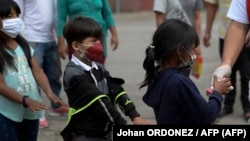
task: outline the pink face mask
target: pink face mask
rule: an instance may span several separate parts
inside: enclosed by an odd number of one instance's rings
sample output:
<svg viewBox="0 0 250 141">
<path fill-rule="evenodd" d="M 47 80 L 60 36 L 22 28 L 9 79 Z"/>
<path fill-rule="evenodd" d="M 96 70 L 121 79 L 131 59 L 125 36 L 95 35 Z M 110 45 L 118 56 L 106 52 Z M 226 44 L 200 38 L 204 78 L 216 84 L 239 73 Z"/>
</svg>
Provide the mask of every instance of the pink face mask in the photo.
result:
<svg viewBox="0 0 250 141">
<path fill-rule="evenodd" d="M 97 43 L 93 44 L 95 45 L 89 47 L 89 48 L 85 50 L 85 54 L 88 59 L 92 61 L 100 62 L 100 61 L 103 57 L 103 47 L 101 42 Z"/>
</svg>

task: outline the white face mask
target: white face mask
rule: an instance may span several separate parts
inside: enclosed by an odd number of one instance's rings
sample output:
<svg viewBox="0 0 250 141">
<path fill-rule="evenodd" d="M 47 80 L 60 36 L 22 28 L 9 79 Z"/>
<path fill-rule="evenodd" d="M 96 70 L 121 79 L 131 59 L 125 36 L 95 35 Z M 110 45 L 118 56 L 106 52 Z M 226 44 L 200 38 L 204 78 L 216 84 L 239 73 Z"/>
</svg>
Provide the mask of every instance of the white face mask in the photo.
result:
<svg viewBox="0 0 250 141">
<path fill-rule="evenodd" d="M 1 30 L 6 34 L 11 37 L 13 38 L 17 38 L 16 37 L 20 32 L 22 28 L 23 23 L 21 19 L 19 18 L 10 18 L 12 19 L 8 19 L 2 20 L 3 26 Z"/>
<path fill-rule="evenodd" d="M 190 69 L 194 63 L 196 59 L 196 55 L 192 54 L 194 55 L 190 55 L 191 61 L 185 61 L 184 58 L 183 60 L 181 56 L 181 58 L 182 62 L 180 62 L 179 67 L 180 68 L 186 69 Z"/>
</svg>

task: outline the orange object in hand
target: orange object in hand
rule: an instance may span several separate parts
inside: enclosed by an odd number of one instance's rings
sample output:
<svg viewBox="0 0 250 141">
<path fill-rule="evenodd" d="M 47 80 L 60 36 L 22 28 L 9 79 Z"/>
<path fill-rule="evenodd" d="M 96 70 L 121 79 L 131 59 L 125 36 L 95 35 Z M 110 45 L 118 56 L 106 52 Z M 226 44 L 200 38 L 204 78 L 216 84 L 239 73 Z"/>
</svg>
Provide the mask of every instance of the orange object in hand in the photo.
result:
<svg viewBox="0 0 250 141">
<path fill-rule="evenodd" d="M 203 60 L 202 56 L 197 56 L 196 60 L 193 65 L 192 70 L 192 72 L 191 72 L 194 77 L 198 79 L 199 79 L 200 75 L 201 75 L 202 69 Z"/>
</svg>

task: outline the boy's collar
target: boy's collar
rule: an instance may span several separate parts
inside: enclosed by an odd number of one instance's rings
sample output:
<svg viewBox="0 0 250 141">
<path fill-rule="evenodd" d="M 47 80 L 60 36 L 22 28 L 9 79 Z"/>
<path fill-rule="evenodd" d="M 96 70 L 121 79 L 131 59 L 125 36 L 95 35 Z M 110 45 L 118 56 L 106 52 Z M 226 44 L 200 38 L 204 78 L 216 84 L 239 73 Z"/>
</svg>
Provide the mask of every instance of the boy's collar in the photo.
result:
<svg viewBox="0 0 250 141">
<path fill-rule="evenodd" d="M 88 65 L 79 60 L 79 59 L 72 54 L 72 56 L 71 61 L 77 65 L 81 66 L 83 68 L 87 71 L 89 71 L 94 68 L 98 70 L 98 68 L 97 64 L 93 61 L 91 61 L 91 66 Z"/>
</svg>

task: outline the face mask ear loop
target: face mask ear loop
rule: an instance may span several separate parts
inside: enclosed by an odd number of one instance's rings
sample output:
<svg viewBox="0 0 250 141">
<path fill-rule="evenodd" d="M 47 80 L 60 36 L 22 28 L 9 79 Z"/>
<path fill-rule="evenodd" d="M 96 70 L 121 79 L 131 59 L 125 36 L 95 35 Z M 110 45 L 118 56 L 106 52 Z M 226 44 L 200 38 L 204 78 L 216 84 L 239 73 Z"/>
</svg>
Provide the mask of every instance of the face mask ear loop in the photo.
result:
<svg viewBox="0 0 250 141">
<path fill-rule="evenodd" d="M 81 50 L 80 49 L 78 53 L 80 58 L 83 59 L 83 51 Z"/>
<path fill-rule="evenodd" d="M 185 47 L 181 45 L 181 47 L 190 57 L 192 62 L 196 62 L 195 61 L 197 57 L 197 56 L 193 54 L 192 56 L 185 48 L 183 48 Z M 181 60 L 184 61 L 184 60 L 181 56 Z M 185 62 L 187 62 L 186 60 Z"/>
<path fill-rule="evenodd" d="M 183 46 L 182 45 L 178 45 L 180 46 L 177 48 L 179 48 L 178 55 L 180 59 L 182 62 L 186 62 L 183 58 L 181 54 L 183 53 L 180 52 L 180 48 L 182 51 L 182 49 L 186 52 Z"/>
<path fill-rule="evenodd" d="M 79 53 L 78 51 L 79 56 L 82 60 L 86 60 L 89 61 L 89 59 L 87 59 L 85 53 L 87 52 L 85 51 L 80 47 L 79 48 Z M 77 43 L 78 44 L 81 46 L 83 44 Z"/>
</svg>

